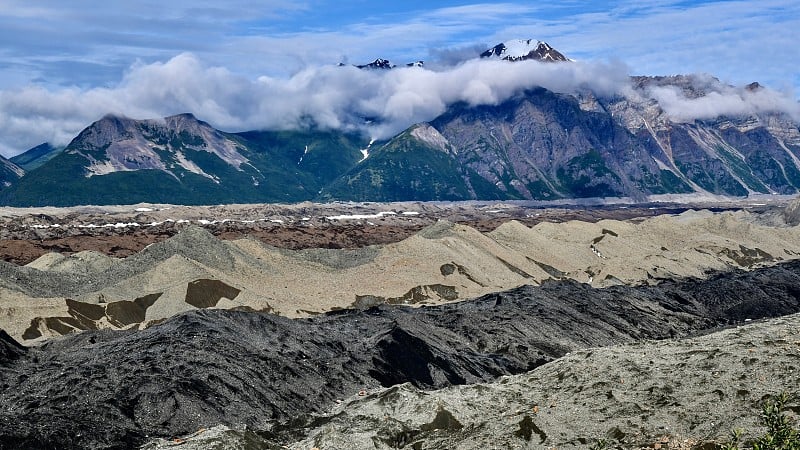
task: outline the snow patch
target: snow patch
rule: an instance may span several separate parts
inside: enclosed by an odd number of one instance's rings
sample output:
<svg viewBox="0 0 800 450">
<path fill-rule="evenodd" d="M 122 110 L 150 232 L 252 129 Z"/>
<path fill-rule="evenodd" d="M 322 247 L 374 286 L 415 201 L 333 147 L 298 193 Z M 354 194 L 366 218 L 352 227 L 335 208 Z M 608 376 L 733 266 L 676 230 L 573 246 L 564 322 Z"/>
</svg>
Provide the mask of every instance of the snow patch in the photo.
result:
<svg viewBox="0 0 800 450">
<path fill-rule="evenodd" d="M 358 162 L 361 162 L 365 160 L 369 157 L 369 151 L 371 147 L 375 141 L 375 139 L 371 139 L 369 143 L 366 148 L 359 150 L 362 154 L 362 159 Z"/>
<path fill-rule="evenodd" d="M 531 52 L 536 50 L 541 44 L 548 45 L 541 41 L 531 39 L 529 40 L 513 40 L 503 44 L 507 47 L 501 54 L 502 57 L 519 58 L 526 56 Z"/>
<path fill-rule="evenodd" d="M 327 216 L 326 219 L 331 220 L 340 220 L 338 221 L 347 220 L 355 220 L 378 219 L 387 216 L 393 215 L 397 215 L 397 213 L 392 211 L 386 212 L 381 212 L 374 214 L 361 214 L 347 215 Z"/>
<path fill-rule="evenodd" d="M 96 224 L 85 224 L 77 225 L 77 228 L 93 229 L 98 228 L 114 228 L 116 229 L 132 227 L 140 227 L 141 225 L 137 222 L 118 222 L 118 223 L 98 225 Z"/>
<path fill-rule="evenodd" d="M 298 162 L 298 164 L 299 166 L 302 162 L 304 158 L 309 151 L 309 149 L 308 145 L 305 145 L 304 151 L 300 158 Z"/>
</svg>

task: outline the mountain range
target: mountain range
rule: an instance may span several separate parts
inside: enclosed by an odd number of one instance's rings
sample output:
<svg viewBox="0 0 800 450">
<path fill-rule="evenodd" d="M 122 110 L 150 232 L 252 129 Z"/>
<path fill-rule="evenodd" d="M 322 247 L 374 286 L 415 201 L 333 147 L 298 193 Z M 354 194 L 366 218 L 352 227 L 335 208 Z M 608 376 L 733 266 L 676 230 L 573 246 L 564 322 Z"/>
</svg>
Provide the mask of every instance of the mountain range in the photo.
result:
<svg viewBox="0 0 800 450">
<path fill-rule="evenodd" d="M 416 124 L 385 142 L 374 142 L 362 135 L 334 130 L 223 132 L 187 113 L 154 120 L 137 120 L 110 114 L 87 127 L 63 149 L 43 144 L 9 160 L 0 159 L 0 204 L 19 206 L 134 203 L 141 202 L 194 204 L 349 200 L 360 201 L 529 199 L 546 200 L 594 197 L 628 197 L 641 201 L 652 195 L 697 192 L 740 197 L 755 193 L 791 194 L 800 191 L 800 125 L 784 114 L 764 113 L 686 121 L 674 120 L 652 93 L 654 89 L 668 87 L 691 99 L 713 96 L 730 87 L 702 76 L 631 77 L 632 94 L 606 96 L 587 90 L 574 94 L 557 93 L 540 87 L 528 89 L 496 105 L 451 104 L 443 114 L 429 122 Z M 478 56 L 513 61 L 530 59 L 568 65 L 570 60 L 543 41 L 527 40 L 499 44 Z M 756 82 L 745 89 L 763 89 Z M 380 67 L 393 67 L 386 60 Z"/>
</svg>

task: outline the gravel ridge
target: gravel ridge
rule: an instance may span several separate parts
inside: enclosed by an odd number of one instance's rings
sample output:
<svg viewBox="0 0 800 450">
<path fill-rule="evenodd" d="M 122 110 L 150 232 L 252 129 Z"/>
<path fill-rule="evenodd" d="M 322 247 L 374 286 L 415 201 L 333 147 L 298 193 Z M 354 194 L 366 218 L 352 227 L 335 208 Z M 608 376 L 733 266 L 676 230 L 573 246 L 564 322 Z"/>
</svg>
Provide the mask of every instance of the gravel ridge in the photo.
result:
<svg viewBox="0 0 800 450">
<path fill-rule="evenodd" d="M 503 375 L 524 373 L 583 348 L 607 346 L 644 340 L 681 338 L 754 319 L 800 312 L 800 261 L 750 271 L 721 272 L 703 280 L 678 280 L 653 286 L 596 288 L 573 281 L 549 282 L 540 287 L 525 286 L 468 301 L 421 308 L 381 306 L 364 310 L 347 310 L 306 319 L 290 319 L 269 314 L 228 310 L 202 310 L 181 314 L 143 331 L 92 331 L 55 339 L 19 354 L 12 340 L 4 338 L 0 345 L 0 448 L 121 448 L 133 448 L 156 436 L 170 437 L 221 424 L 272 433 L 279 442 L 286 442 L 313 425 L 314 417 L 354 394 L 406 383 L 425 390 L 492 381 Z"/>
</svg>

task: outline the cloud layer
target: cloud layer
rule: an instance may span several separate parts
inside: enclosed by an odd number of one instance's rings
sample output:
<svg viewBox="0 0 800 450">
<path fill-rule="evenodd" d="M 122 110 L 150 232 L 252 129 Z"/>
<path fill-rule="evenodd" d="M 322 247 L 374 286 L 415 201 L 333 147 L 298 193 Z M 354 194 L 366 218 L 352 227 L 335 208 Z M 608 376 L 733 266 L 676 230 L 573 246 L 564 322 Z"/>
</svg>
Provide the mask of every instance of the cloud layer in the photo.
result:
<svg viewBox="0 0 800 450">
<path fill-rule="evenodd" d="M 182 54 L 165 62 L 133 66 L 117 86 L 82 90 L 77 88 L 48 89 L 38 86 L 12 91 L 0 91 L 0 151 L 7 156 L 46 141 L 64 145 L 87 125 L 108 113 L 122 114 L 135 118 L 150 118 L 189 112 L 219 128 L 229 131 L 256 129 L 293 129 L 314 126 L 336 129 L 361 130 L 377 138 L 388 137 L 417 122 L 431 120 L 445 111 L 448 105 L 458 102 L 466 102 L 472 105 L 499 103 L 526 88 L 541 86 L 557 92 L 572 92 L 578 89 L 590 89 L 602 93 L 612 93 L 627 85 L 627 68 L 620 64 L 585 63 L 565 64 L 520 63 L 474 60 L 439 71 L 420 68 L 400 68 L 389 71 L 361 70 L 351 66 L 323 66 L 305 69 L 290 77 L 260 77 L 252 81 L 223 68 L 206 66 L 193 54 Z"/>
<path fill-rule="evenodd" d="M 671 120 L 678 122 L 691 122 L 697 120 L 712 120 L 721 116 L 735 117 L 776 113 L 781 113 L 785 114 L 795 121 L 800 123 L 800 105 L 791 91 L 787 92 L 781 92 L 766 88 L 760 88 L 753 90 L 742 87 L 725 86 L 717 83 L 710 92 L 700 97 L 687 96 L 682 90 L 676 87 L 668 86 L 655 87 L 648 90 L 649 96 L 656 100 L 662 109 L 667 113 Z"/>
<path fill-rule="evenodd" d="M 225 131 L 241 131 L 255 129 L 299 129 L 311 126 L 363 132 L 375 138 L 387 138 L 418 122 L 432 120 L 454 103 L 465 102 L 471 105 L 498 104 L 526 89 L 539 86 L 562 94 L 590 90 L 601 96 L 642 94 L 633 92 L 627 67 L 621 63 L 580 62 L 565 64 L 538 63 L 533 61 L 510 63 L 503 61 L 473 59 L 457 65 L 437 70 L 413 67 L 390 70 L 360 70 L 351 66 L 322 66 L 305 69 L 289 77 L 262 77 L 250 79 L 223 68 L 204 65 L 196 56 L 186 53 L 164 62 L 133 65 L 117 86 L 91 89 L 30 87 L 18 90 L 0 91 L 0 152 L 8 157 L 46 141 L 63 146 L 90 123 L 108 113 L 120 114 L 135 118 L 153 118 L 189 112 Z M 694 83 L 704 83 L 702 88 L 712 92 L 700 98 L 688 98 L 681 89 L 669 86 L 650 87 L 644 94 L 655 99 L 673 120 L 686 122 L 698 119 L 712 119 L 721 115 L 745 115 L 781 111 L 800 121 L 800 108 L 793 94 L 762 88 L 754 90 L 730 87 L 716 81 L 706 82 L 696 76 Z"/>
</svg>

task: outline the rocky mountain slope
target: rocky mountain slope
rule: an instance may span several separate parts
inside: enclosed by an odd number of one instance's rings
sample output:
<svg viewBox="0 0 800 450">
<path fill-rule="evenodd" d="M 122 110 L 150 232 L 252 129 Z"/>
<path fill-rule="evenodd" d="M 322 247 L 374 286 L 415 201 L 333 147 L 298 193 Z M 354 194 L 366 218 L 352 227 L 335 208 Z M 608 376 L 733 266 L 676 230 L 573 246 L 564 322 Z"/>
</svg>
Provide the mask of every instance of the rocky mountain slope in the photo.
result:
<svg viewBox="0 0 800 450">
<path fill-rule="evenodd" d="M 75 331 L 109 328 L 142 328 L 184 311 L 211 308 L 262 310 L 289 317 L 301 317 L 343 308 L 363 308 L 383 304 L 429 305 L 441 304 L 524 285 L 537 285 L 566 278 L 597 287 L 620 285 L 653 284 L 678 277 L 705 277 L 708 271 L 741 268 L 752 269 L 794 259 L 800 255 L 800 230 L 796 227 L 758 225 L 760 218 L 745 212 L 710 213 L 690 211 L 673 217 L 668 215 L 633 221 L 603 220 L 597 222 L 571 221 L 563 223 L 540 222 L 531 228 L 512 220 L 485 234 L 467 226 L 440 221 L 399 242 L 351 249 L 278 249 L 253 238 L 223 241 L 198 226 L 188 227 L 174 237 L 153 244 L 125 259 L 116 259 L 90 250 L 68 255 L 48 253 L 23 267 L 0 261 L 0 326 L 16 339 L 29 343 Z M 329 217 L 328 221 L 347 221 L 356 216 Z M 381 220 L 379 215 L 361 220 Z"/>
<path fill-rule="evenodd" d="M 606 433 L 623 442 L 638 442 L 676 431 L 716 437 L 748 412 L 730 410 L 725 421 L 710 426 L 713 408 L 684 408 L 721 401 L 750 406 L 775 382 L 758 384 L 786 366 L 797 352 L 795 328 L 783 327 L 783 335 L 732 331 L 713 342 L 730 341 L 722 348 L 697 350 L 685 344 L 651 344 L 627 349 L 593 350 L 569 355 L 565 361 L 515 379 L 505 379 L 493 386 L 478 386 L 443 397 L 402 387 L 381 393 L 332 416 L 312 417 L 353 395 L 405 383 L 426 389 L 494 380 L 498 376 L 525 372 L 579 349 L 650 339 L 680 338 L 721 325 L 800 311 L 800 262 L 791 262 L 769 268 L 721 273 L 704 280 L 679 280 L 643 287 L 616 286 L 600 290 L 572 281 L 552 282 L 539 287 L 527 286 L 465 302 L 423 308 L 389 307 L 342 311 L 309 319 L 290 319 L 264 313 L 212 310 L 185 313 L 142 331 L 88 331 L 24 350 L 5 334 L 0 335 L 0 448 L 46 448 L 57 441 L 60 448 L 131 448 L 155 437 L 172 437 L 212 426 L 247 427 L 275 446 L 309 437 L 309 444 L 347 448 L 355 441 L 384 448 L 401 445 L 438 448 L 509 430 L 493 438 L 520 446 L 548 442 L 574 446 Z M 575 415 L 587 411 L 597 420 L 588 428 Z M 335 432 L 339 426 L 362 431 L 349 436 Z M 521 385 L 537 386 L 521 397 L 515 387 Z M 501 410 L 505 411 L 497 424 L 486 423 Z M 643 371 L 664 371 L 663 376 L 645 377 Z M 778 353 L 784 355 L 766 367 L 762 363 Z M 715 370 L 725 360 L 735 371 Z M 700 390 L 703 394 L 691 399 L 682 394 Z M 796 375 L 788 371 L 780 379 L 791 382 Z M 665 418 L 663 422 L 646 421 L 647 417 Z"/>
<path fill-rule="evenodd" d="M 428 124 L 418 125 L 386 144 L 401 140 L 408 151 L 399 154 L 388 149 L 377 149 L 374 154 L 386 153 L 380 159 L 366 160 L 325 190 L 323 197 L 364 200 L 381 198 L 408 199 L 408 190 L 428 184 L 434 160 L 442 176 L 458 176 L 452 191 L 438 194 L 440 199 L 544 199 L 598 197 L 629 197 L 643 199 L 652 194 L 704 192 L 722 195 L 743 196 L 754 193 L 795 193 L 800 185 L 800 129 L 797 122 L 786 116 L 766 113 L 739 117 L 719 117 L 712 120 L 675 121 L 652 96 L 652 89 L 659 86 L 677 89 L 689 98 L 712 96 L 729 88 L 716 81 L 694 76 L 633 78 L 634 91 L 628 96 L 604 98 L 587 93 L 576 96 L 556 93 L 543 89 L 531 89 L 496 106 L 452 105 L 447 112 Z M 360 189 L 365 180 L 371 180 L 369 192 Z M 420 160 L 428 164 L 428 170 L 419 170 L 420 164 Z M 440 151 L 436 157 L 421 155 L 433 155 L 432 148 Z M 391 168 L 382 159 L 392 159 Z M 423 197 L 431 194 L 424 188 Z"/>
<path fill-rule="evenodd" d="M 39 167 L 63 151 L 64 147 L 56 147 L 48 143 L 43 143 L 11 158 L 10 161 L 16 164 L 27 172 Z"/>
<path fill-rule="evenodd" d="M 170 203 L 201 204 L 265 201 L 296 201 L 314 197 L 320 188 L 354 165 L 361 157 L 360 149 L 367 144 L 361 137 L 335 132 L 252 132 L 233 134 L 221 132 L 187 113 L 158 120 L 139 120 L 109 115 L 92 124 L 74 139 L 65 150 L 0 193 L 0 202 L 23 206 L 34 205 L 117 204 L 157 201 Z"/>
<path fill-rule="evenodd" d="M 0 190 L 9 187 L 25 174 L 24 170 L 9 160 L 0 156 Z"/>
</svg>

